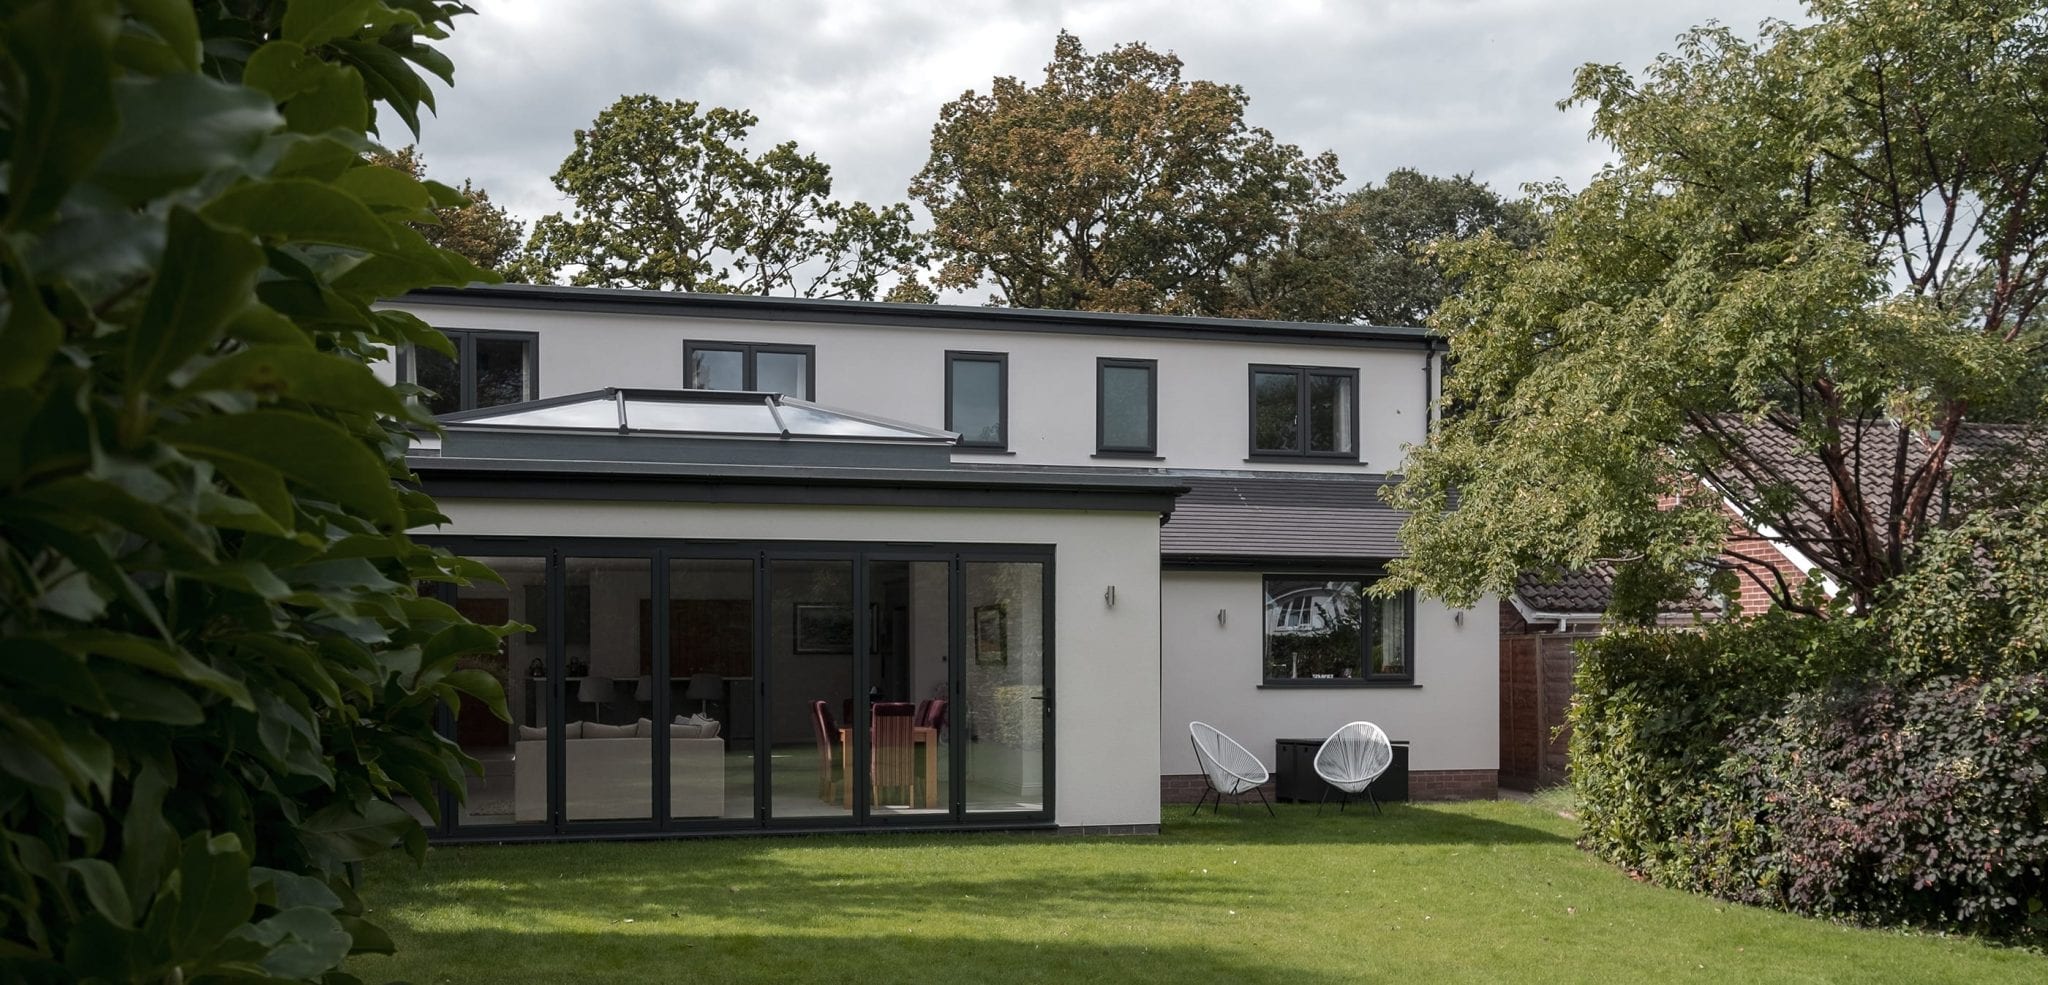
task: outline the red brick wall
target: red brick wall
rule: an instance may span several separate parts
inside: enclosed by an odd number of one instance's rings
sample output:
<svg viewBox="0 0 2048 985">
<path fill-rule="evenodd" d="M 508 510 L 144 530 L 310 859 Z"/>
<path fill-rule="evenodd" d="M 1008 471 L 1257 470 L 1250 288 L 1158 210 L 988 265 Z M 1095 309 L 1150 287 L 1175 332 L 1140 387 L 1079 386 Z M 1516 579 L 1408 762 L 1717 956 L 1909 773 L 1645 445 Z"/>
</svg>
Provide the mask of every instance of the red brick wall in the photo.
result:
<svg viewBox="0 0 2048 985">
<path fill-rule="evenodd" d="M 1194 804 L 1210 790 L 1205 774 L 1192 774 L 1169 774 L 1161 776 L 1161 802 L 1169 804 Z M 1269 780 L 1261 788 L 1268 802 L 1277 800 L 1273 781 Z M 1247 791 L 1245 797 L 1256 804 L 1258 793 Z"/>
<path fill-rule="evenodd" d="M 1438 770 L 1413 772 L 1409 773 L 1410 799 L 1414 801 L 1440 801 L 1496 798 L 1498 794 L 1498 779 L 1496 770 Z"/>
<path fill-rule="evenodd" d="M 1731 514 L 1730 526 L 1726 546 L 1729 553 L 1740 553 L 1744 558 L 1767 561 L 1795 591 L 1806 581 L 1807 575 L 1780 552 L 1776 545 L 1760 537 Z M 1740 591 L 1738 601 L 1743 615 L 1755 615 L 1771 609 L 1775 603 L 1762 586 L 1738 568 Z M 1770 575 L 1749 564 L 1748 569 L 1769 581 Z"/>
<path fill-rule="evenodd" d="M 1408 776 L 1411 801 L 1436 801 L 1478 799 L 1492 799 L 1497 796 L 1499 783 L 1496 770 L 1440 770 L 1436 771 L 1411 771 Z M 1163 804 L 1194 804 L 1209 789 L 1203 774 L 1169 774 L 1161 776 L 1161 800 Z M 1262 789 L 1268 801 L 1277 799 L 1270 781 Z M 1247 792 L 1246 797 L 1253 803 L 1257 802 L 1258 794 Z"/>
</svg>

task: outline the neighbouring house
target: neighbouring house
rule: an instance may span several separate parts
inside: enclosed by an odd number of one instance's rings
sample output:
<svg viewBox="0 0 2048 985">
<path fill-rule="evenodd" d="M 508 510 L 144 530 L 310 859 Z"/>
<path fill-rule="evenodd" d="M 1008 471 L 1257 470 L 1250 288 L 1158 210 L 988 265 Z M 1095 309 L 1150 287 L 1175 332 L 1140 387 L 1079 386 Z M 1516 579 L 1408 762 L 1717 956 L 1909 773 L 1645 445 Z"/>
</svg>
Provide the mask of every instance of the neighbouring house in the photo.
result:
<svg viewBox="0 0 2048 985">
<path fill-rule="evenodd" d="M 410 463 L 449 521 L 419 534 L 489 564 L 505 579 L 443 592 L 449 602 L 479 621 L 525 623 L 496 656 L 471 662 L 504 682 L 513 723 L 462 713 L 449 733 L 485 767 L 432 831 L 439 840 L 508 840 L 862 828 L 1155 830 L 1162 802 L 1193 801 L 1202 781 L 1186 733 L 1190 719 L 1214 723 L 1271 762 L 1279 740 L 1323 737 L 1349 720 L 1372 720 L 1407 746 L 1408 787 L 1416 798 L 1494 795 L 1497 609 L 1365 594 L 1397 553 L 1401 517 L 1377 495 L 1409 445 L 1424 440 L 1439 380 L 1441 345 L 1422 329 L 523 286 L 425 291 L 389 303 L 447 332 L 456 355 L 404 351 L 392 371 L 428 389 L 445 432 L 423 438 Z"/>
<path fill-rule="evenodd" d="M 1499 734 L 1499 781 L 1509 789 L 1534 790 L 1567 782 L 1570 733 L 1567 718 L 1572 698 L 1576 643 L 1602 633 L 1613 592 L 1613 568 L 1598 564 L 1551 578 L 1525 574 L 1500 605 Z M 1835 587 L 1813 560 L 1791 545 L 1773 525 L 1742 517 L 1721 488 L 1703 481 L 1697 494 L 1719 497 L 1729 525 L 1721 562 L 1739 574 L 1734 599 L 1717 599 L 1701 591 L 1664 609 L 1658 624 L 1675 627 L 1730 615 L 1757 615 L 1776 605 L 1764 584 L 1779 581 L 1795 591 L 1814 579 L 1825 593 Z M 1820 512 L 1835 499 L 1834 484 L 1820 462 L 1784 431 L 1764 424 L 1730 422 L 1725 430 L 1751 452 L 1757 477 L 1786 484 L 1793 492 L 1783 522 L 1820 530 Z M 2041 468 L 2048 459 L 2048 441 L 2017 426 L 1971 422 L 1960 429 L 1950 461 L 1963 472 L 1991 464 L 2002 472 Z M 1897 425 L 1873 420 L 1862 425 L 1870 447 L 1886 452 L 1856 455 L 1858 491 L 1881 516 L 1889 508 L 1894 473 L 1923 463 L 1925 447 L 1911 442 L 1903 460 L 1894 454 Z M 1943 488 L 1931 508 L 1938 517 L 1953 509 L 1950 489 Z"/>
</svg>

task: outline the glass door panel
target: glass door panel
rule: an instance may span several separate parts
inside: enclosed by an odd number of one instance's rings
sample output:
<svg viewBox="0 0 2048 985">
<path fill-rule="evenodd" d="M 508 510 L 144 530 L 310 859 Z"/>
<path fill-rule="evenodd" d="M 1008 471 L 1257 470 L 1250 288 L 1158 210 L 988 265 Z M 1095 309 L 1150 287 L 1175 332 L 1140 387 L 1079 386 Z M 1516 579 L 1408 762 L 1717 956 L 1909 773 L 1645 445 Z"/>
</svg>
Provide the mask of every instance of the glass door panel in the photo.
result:
<svg viewBox="0 0 2048 985">
<path fill-rule="evenodd" d="M 1043 564 L 1039 562 L 966 562 L 963 566 L 963 609 L 966 616 L 963 697 L 967 741 L 964 794 L 967 813 L 1042 811 L 1047 769 L 1045 735 L 1048 719 L 1045 698 L 1047 633 Z"/>
<path fill-rule="evenodd" d="M 854 566 L 851 560 L 787 560 L 768 562 L 768 703 L 756 713 L 769 749 L 770 811 L 774 818 L 852 817 L 853 805 L 850 764 L 853 735 L 847 726 L 856 710 L 853 687 L 855 645 Z"/>
<path fill-rule="evenodd" d="M 646 671 L 652 642 L 639 616 L 652 599 L 650 561 L 644 558 L 570 558 L 562 559 L 565 723 L 563 748 L 564 816 L 567 821 L 644 820 L 652 818 L 655 732 L 652 722 L 652 682 Z"/>
<path fill-rule="evenodd" d="M 950 817 L 952 803 L 949 748 L 951 639 L 949 562 L 941 561 L 873 560 L 867 566 L 868 632 L 865 642 L 871 698 L 876 707 L 870 718 L 874 793 L 870 801 L 870 817 Z M 908 707 L 909 725 L 894 720 Z"/>
<path fill-rule="evenodd" d="M 669 667 L 665 682 L 670 694 L 670 808 L 673 819 L 754 818 L 755 765 L 755 565 L 751 559 L 672 559 L 669 572 Z"/>
<path fill-rule="evenodd" d="M 492 625 L 515 621 L 537 626 L 536 632 L 514 634 L 501 640 L 499 653 L 463 657 L 462 668 L 483 670 L 500 680 L 514 722 L 503 723 L 474 701 L 465 697 L 455 716 L 455 736 L 463 751 L 481 762 L 482 775 L 467 775 L 465 798 L 456 808 L 457 826 L 528 824 L 538 826 L 547 824 L 546 724 L 548 704 L 545 618 L 547 561 L 541 557 L 476 557 L 504 579 L 505 585 L 482 582 L 456 587 L 452 605 L 473 621 Z"/>
</svg>

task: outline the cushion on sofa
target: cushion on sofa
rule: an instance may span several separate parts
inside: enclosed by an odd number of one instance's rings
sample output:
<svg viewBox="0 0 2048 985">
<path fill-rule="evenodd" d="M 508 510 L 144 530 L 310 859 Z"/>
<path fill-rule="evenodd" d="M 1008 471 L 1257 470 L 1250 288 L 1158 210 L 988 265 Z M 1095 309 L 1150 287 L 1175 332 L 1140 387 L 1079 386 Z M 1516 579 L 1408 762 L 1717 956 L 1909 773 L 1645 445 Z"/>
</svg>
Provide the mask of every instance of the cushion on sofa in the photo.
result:
<svg viewBox="0 0 2048 985">
<path fill-rule="evenodd" d="M 684 716 L 678 715 L 671 726 L 671 737 L 704 738 L 717 738 L 721 726 L 718 721 L 699 715 Z"/>
<path fill-rule="evenodd" d="M 518 729 L 518 738 L 522 740 L 538 740 L 547 738 L 547 731 L 545 727 L 520 725 Z"/>
<path fill-rule="evenodd" d="M 610 725 L 593 722 L 584 722 L 582 726 L 581 737 L 587 739 L 616 738 L 634 738 L 636 726 L 632 725 Z"/>
</svg>

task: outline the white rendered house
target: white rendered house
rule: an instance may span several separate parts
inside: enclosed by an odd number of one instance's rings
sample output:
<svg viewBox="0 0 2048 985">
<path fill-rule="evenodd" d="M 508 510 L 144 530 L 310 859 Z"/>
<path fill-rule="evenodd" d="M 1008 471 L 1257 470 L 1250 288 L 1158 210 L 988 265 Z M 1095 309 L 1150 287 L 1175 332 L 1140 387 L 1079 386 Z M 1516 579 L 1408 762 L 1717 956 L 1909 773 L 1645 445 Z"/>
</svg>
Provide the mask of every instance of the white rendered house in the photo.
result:
<svg viewBox="0 0 2048 985">
<path fill-rule="evenodd" d="M 433 390 L 447 434 L 424 442 L 412 464 L 451 522 L 419 533 L 492 565 L 507 581 L 449 593 L 474 619 L 532 624 L 482 667 L 505 681 L 516 724 L 460 715 L 455 737 L 487 766 L 436 836 L 492 840 L 858 827 L 1154 829 L 1162 801 L 1193 800 L 1201 782 L 1185 730 L 1191 718 L 1215 724 L 1270 762 L 1277 739 L 1320 738 L 1349 720 L 1373 720 L 1406 746 L 1414 796 L 1492 796 L 1497 762 L 1497 606 L 1454 610 L 1426 599 L 1376 599 L 1360 593 L 1398 552 L 1399 516 L 1376 493 L 1428 427 L 1440 352 L 1421 329 L 514 286 L 423 292 L 390 303 L 449 333 L 458 357 L 403 353 L 392 370 Z"/>
</svg>

